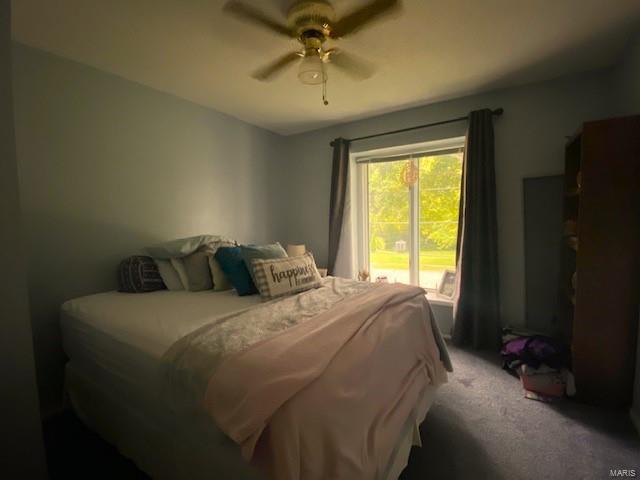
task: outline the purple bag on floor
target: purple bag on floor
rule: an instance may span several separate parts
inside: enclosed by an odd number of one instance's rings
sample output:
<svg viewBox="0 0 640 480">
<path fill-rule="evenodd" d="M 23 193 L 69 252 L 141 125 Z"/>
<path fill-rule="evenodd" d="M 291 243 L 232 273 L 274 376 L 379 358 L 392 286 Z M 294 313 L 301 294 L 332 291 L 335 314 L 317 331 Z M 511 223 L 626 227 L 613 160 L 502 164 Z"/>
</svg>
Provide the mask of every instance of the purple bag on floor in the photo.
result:
<svg viewBox="0 0 640 480">
<path fill-rule="evenodd" d="M 566 345 L 559 341 L 550 337 L 539 335 L 535 335 L 530 337 L 521 337 L 511 340 L 504 344 L 501 352 L 504 362 L 505 368 L 515 368 L 520 365 L 525 364 L 533 368 L 539 368 L 542 363 L 552 368 L 559 369 L 570 366 L 570 357 L 569 350 Z"/>
</svg>

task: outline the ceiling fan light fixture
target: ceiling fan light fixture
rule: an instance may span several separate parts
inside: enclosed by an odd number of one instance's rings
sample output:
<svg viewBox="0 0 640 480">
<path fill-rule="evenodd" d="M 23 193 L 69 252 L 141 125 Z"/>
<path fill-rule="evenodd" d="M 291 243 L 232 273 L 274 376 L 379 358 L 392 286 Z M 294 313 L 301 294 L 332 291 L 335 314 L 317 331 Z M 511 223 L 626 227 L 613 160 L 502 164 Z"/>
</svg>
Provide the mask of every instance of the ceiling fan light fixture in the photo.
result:
<svg viewBox="0 0 640 480">
<path fill-rule="evenodd" d="M 299 80 L 304 84 L 309 85 L 315 85 L 322 84 L 326 79 L 326 74 L 324 64 L 319 55 L 306 55 L 300 63 L 298 75 Z"/>
</svg>

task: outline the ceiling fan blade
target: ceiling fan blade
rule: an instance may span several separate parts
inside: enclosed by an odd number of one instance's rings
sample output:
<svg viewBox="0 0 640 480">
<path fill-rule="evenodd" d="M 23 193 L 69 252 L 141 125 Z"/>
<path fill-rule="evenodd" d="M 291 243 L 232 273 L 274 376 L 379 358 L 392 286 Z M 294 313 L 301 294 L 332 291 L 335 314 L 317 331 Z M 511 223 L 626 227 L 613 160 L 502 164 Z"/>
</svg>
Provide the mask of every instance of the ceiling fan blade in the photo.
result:
<svg viewBox="0 0 640 480">
<path fill-rule="evenodd" d="M 333 38 L 343 37 L 352 33 L 367 25 L 374 20 L 386 14 L 389 14 L 401 7 L 401 0 L 373 0 L 364 6 L 357 9 L 343 17 L 332 25 L 330 36 Z"/>
<path fill-rule="evenodd" d="M 288 66 L 295 61 L 301 59 L 301 54 L 298 52 L 292 52 L 281 57 L 268 65 L 257 70 L 251 75 L 254 78 L 261 81 L 267 81 L 271 79 L 279 73 L 280 73 Z"/>
<path fill-rule="evenodd" d="M 327 61 L 334 65 L 353 78 L 359 80 L 364 80 L 370 78 L 375 72 L 375 66 L 371 63 L 357 56 L 350 54 L 338 49 L 333 49 L 326 52 L 327 57 L 328 55 Z"/>
<path fill-rule="evenodd" d="M 231 14 L 242 20 L 257 24 L 272 31 L 289 37 L 293 36 L 293 32 L 285 25 L 268 17 L 262 12 L 254 7 L 236 0 L 231 0 L 225 4 L 223 11 Z"/>
</svg>

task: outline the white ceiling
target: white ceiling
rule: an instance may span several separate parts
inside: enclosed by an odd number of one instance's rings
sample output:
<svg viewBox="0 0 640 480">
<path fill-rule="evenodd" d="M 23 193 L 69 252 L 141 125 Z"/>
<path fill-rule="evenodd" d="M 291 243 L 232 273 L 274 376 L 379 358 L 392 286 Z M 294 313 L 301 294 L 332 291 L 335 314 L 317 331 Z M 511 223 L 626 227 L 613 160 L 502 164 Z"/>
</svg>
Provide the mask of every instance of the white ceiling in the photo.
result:
<svg viewBox="0 0 640 480">
<path fill-rule="evenodd" d="M 609 65 L 616 59 L 640 19 L 640 0 L 404 0 L 404 11 L 340 41 L 340 47 L 375 62 L 379 70 L 373 78 L 359 83 L 334 70 L 329 70 L 329 107 L 321 104 L 321 87 L 300 85 L 294 67 L 269 84 L 250 79 L 249 73 L 277 56 L 297 48 L 297 43 L 221 14 L 222 0 L 13 0 L 13 39 L 201 104 L 281 134 L 290 134 L 372 115 L 505 86 L 526 83 Z M 290 0 L 245 0 L 282 20 Z M 333 0 L 338 15 L 366 2 L 362 0 Z"/>
</svg>

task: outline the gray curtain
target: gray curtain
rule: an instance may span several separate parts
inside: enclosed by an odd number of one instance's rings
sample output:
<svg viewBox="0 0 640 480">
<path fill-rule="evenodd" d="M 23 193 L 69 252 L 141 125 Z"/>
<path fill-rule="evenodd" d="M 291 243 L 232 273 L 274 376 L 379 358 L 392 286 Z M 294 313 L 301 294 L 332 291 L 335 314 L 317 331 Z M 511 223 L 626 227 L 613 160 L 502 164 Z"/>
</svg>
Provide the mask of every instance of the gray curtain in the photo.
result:
<svg viewBox="0 0 640 480">
<path fill-rule="evenodd" d="M 452 339 L 455 344 L 469 346 L 476 348 L 499 348 L 501 343 L 501 325 L 499 311 L 499 287 L 497 247 L 496 192 L 494 157 L 494 143 L 493 116 L 490 109 L 470 112 L 463 166 L 457 252 L 457 266 L 458 276 L 456 301 L 454 307 L 454 326 Z"/>
<path fill-rule="evenodd" d="M 342 228 L 347 188 L 349 165 L 349 143 L 347 139 L 339 138 L 332 142 L 333 150 L 333 159 L 331 185 L 329 231 L 328 263 L 327 267 L 329 276 L 333 274 L 335 267 Z"/>
</svg>

